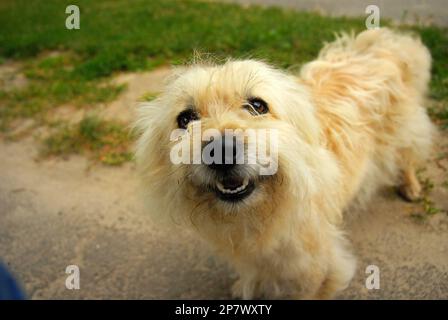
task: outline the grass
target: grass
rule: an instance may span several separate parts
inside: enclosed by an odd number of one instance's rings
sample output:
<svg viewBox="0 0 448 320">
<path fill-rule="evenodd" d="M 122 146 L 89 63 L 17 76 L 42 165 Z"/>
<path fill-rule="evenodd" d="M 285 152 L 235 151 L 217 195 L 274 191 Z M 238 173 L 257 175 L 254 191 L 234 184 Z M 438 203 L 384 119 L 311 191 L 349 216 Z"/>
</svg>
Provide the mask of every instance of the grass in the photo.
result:
<svg viewBox="0 0 448 320">
<path fill-rule="evenodd" d="M 448 129 L 448 98 L 447 98 L 443 96 L 441 99 L 432 104 L 428 110 L 431 117 L 441 129 Z"/>
<path fill-rule="evenodd" d="M 437 207 L 435 201 L 432 200 L 430 196 L 431 192 L 435 187 L 434 182 L 430 178 L 421 176 L 425 170 L 422 169 L 417 172 L 417 175 L 422 187 L 422 196 L 418 202 L 420 206 L 420 212 L 414 212 L 410 214 L 411 218 L 418 223 L 422 223 L 426 222 L 428 218 L 434 215 L 443 211 L 441 208 Z M 445 181 L 440 185 L 444 188 Z"/>
<path fill-rule="evenodd" d="M 132 155 L 129 151 L 132 139 L 125 125 L 117 122 L 111 122 L 102 120 L 95 116 L 90 115 L 85 117 L 76 125 L 69 125 L 66 123 L 58 123 L 53 133 L 48 136 L 43 142 L 41 152 L 41 156 L 45 157 L 54 156 L 66 156 L 72 154 L 85 154 L 91 159 L 98 162 L 109 165 L 119 165 L 132 159 Z"/>
<path fill-rule="evenodd" d="M 194 49 L 221 57 L 244 57 L 251 56 L 264 59 L 283 67 L 299 64 L 313 58 L 321 48 L 322 42 L 332 40 L 335 32 L 346 30 L 360 31 L 365 28 L 364 19 L 323 17 L 317 14 L 282 10 L 278 8 L 265 8 L 254 6 L 243 8 L 237 5 L 194 1 L 155 1 L 133 0 L 95 1 L 77 0 L 81 13 L 81 30 L 67 30 L 64 26 L 66 17 L 65 8 L 71 1 L 58 0 L 32 1 L 18 0 L 0 4 L 0 56 L 7 58 L 33 58 L 44 50 L 69 50 L 81 58 L 71 71 L 71 75 L 89 80 L 111 75 L 114 71 L 147 69 L 165 62 L 174 63 L 189 60 Z M 423 28 L 414 28 L 432 50 L 435 61 L 434 69 L 436 96 L 447 96 L 448 42 L 446 30 L 433 27 Z"/>
<path fill-rule="evenodd" d="M 124 89 L 123 85 L 119 86 L 111 84 L 106 80 L 92 81 L 84 80 L 72 75 L 72 65 L 78 60 L 71 55 L 60 54 L 47 57 L 26 60 L 24 63 L 23 71 L 30 83 L 24 89 L 8 91 L 0 91 L 0 102 L 3 106 L 0 110 L 0 129 L 4 131 L 8 129 L 11 120 L 21 117 L 39 117 L 46 111 L 66 103 L 77 106 L 93 105 L 100 102 L 105 102 L 113 100 Z"/>
<path fill-rule="evenodd" d="M 148 102 L 154 100 L 157 96 L 157 94 L 150 92 L 148 92 L 146 93 L 140 97 L 139 101 L 146 102 Z"/>
<path fill-rule="evenodd" d="M 123 0 L 109 1 L 76 1 L 81 11 L 81 30 L 67 30 L 64 26 L 66 16 L 65 7 L 72 2 L 49 0 L 32 2 L 19 0 L 0 6 L 0 25 L 3 34 L 0 38 L 0 56 L 22 58 L 35 56 L 43 50 L 70 50 L 82 57 L 82 63 L 77 64 L 73 72 L 86 79 L 92 79 L 109 75 L 118 70 L 134 70 L 147 68 L 154 64 L 179 61 L 190 58 L 193 49 L 212 53 L 222 57 L 254 55 L 285 66 L 310 59 L 318 52 L 322 40 L 331 40 L 334 31 L 365 28 L 362 19 L 335 18 L 331 19 L 312 14 L 287 11 L 275 8 L 267 8 L 254 7 L 249 10 L 236 5 L 190 1 L 127 1 Z"/>
<path fill-rule="evenodd" d="M 81 25 L 79 30 L 69 30 L 65 29 L 65 7 L 73 2 L 71 0 L 0 1 L 0 64 L 11 59 L 24 62 L 23 71 L 29 79 L 29 85 L 24 89 L 8 91 L 0 90 L 0 129 L 7 131 L 12 120 L 25 117 L 37 117 L 64 103 L 84 106 L 112 100 L 123 90 L 122 86 L 113 85 L 109 80 L 114 73 L 121 71 L 149 70 L 162 64 L 180 64 L 190 61 L 194 51 L 208 53 L 219 60 L 230 56 L 238 58 L 252 57 L 265 60 L 280 67 L 297 66 L 314 58 L 325 41 L 332 41 L 335 32 L 352 30 L 359 31 L 365 29 L 364 18 L 333 18 L 321 16 L 319 14 L 253 6 L 244 8 L 238 5 L 199 1 L 177 0 L 146 1 L 142 0 L 76 0 L 81 12 Z M 420 34 L 424 42 L 430 49 L 434 58 L 431 96 L 439 102 L 437 108 L 431 111 L 432 116 L 448 127 L 448 30 L 435 27 L 411 27 L 414 31 Z M 153 99 L 151 95 L 142 99 Z"/>
<path fill-rule="evenodd" d="M 443 211 L 443 210 L 437 207 L 434 201 L 430 200 L 428 196 L 424 195 L 422 199 L 419 202 L 422 212 L 414 212 L 410 214 L 410 217 L 415 221 L 419 223 L 423 223 L 427 221 L 428 218 L 434 215 Z"/>
<path fill-rule="evenodd" d="M 446 180 L 442 183 L 442 187 L 446 189 L 448 189 L 448 180 Z"/>
</svg>

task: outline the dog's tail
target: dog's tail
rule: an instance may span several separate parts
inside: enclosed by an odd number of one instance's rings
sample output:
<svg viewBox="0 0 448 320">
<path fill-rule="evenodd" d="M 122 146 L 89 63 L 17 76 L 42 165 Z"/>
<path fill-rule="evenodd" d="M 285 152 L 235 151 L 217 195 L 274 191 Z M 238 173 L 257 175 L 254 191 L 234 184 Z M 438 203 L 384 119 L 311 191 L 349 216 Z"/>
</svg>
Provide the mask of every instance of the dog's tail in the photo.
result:
<svg viewBox="0 0 448 320">
<path fill-rule="evenodd" d="M 414 87 L 420 94 L 425 94 L 429 83 L 431 66 L 431 56 L 429 50 L 424 46 L 419 37 L 411 34 L 401 33 L 385 28 L 367 30 L 359 34 L 355 37 L 353 33 L 340 35 L 335 42 L 327 44 L 321 52 L 319 57 L 331 60 L 331 55 L 337 55 L 340 59 L 341 53 L 350 54 L 370 54 L 376 58 L 386 59 L 394 63 L 400 69 L 402 81 L 405 85 Z"/>
</svg>

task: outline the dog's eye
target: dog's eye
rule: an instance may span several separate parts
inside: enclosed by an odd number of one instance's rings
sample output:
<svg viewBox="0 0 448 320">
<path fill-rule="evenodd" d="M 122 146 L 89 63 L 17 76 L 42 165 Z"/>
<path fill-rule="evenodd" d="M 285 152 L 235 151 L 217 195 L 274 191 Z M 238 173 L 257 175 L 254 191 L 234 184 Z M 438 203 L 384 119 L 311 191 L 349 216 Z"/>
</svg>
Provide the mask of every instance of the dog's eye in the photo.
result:
<svg viewBox="0 0 448 320">
<path fill-rule="evenodd" d="M 177 117 L 177 123 L 179 128 L 186 129 L 188 125 L 191 121 L 198 120 L 199 118 L 199 116 L 197 112 L 191 108 L 190 108 L 181 112 Z"/>
<path fill-rule="evenodd" d="M 260 98 L 250 98 L 244 106 L 244 108 L 248 110 L 253 116 L 257 115 L 265 114 L 270 111 L 266 102 Z"/>
</svg>

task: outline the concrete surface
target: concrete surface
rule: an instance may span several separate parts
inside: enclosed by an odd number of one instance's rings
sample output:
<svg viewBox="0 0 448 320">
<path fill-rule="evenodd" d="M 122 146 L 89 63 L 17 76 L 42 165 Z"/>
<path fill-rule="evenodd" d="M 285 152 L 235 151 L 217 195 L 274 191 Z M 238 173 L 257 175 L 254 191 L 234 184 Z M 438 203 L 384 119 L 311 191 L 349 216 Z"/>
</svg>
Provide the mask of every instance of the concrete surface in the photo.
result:
<svg viewBox="0 0 448 320">
<path fill-rule="evenodd" d="M 7 264 L 21 282 L 31 299 L 157 299 L 194 298 L 217 299 L 230 298 L 229 291 L 236 274 L 223 262 L 214 257 L 207 245 L 185 230 L 166 230 L 151 222 L 137 195 L 137 177 L 132 163 L 116 168 L 93 165 L 81 156 L 73 156 L 66 160 L 60 159 L 37 160 L 38 144 L 34 133 L 17 141 L 6 141 L 0 137 L 0 259 Z M 438 147 L 422 176 L 429 179 L 435 185 L 429 197 L 441 211 L 421 221 L 414 220 L 410 215 L 424 212 L 423 205 L 406 203 L 389 190 L 376 197 L 366 212 L 348 212 L 347 231 L 359 260 L 357 272 L 349 288 L 337 298 L 344 299 L 376 299 L 403 298 L 448 299 L 448 152 L 448 140 L 446 130 L 435 143 Z M 98 106 L 102 115 L 123 120 L 128 119 L 132 113 L 130 101 L 136 101 L 143 95 L 142 84 L 156 92 L 170 70 L 162 69 L 150 73 L 138 73 L 119 75 L 116 80 L 129 83 L 128 90 L 108 106 Z M 66 266 L 75 264 L 80 268 L 80 290 L 69 290 L 65 288 Z M 367 290 L 365 286 L 367 265 L 377 265 L 380 269 L 380 290 Z M 69 118 L 76 115 L 79 109 L 63 108 L 54 112 L 56 117 Z M 115 111 L 107 113 L 109 106 Z"/>
<path fill-rule="evenodd" d="M 351 16 L 353 17 L 366 16 L 365 10 L 368 5 L 377 5 L 380 9 L 380 17 L 390 19 L 398 23 L 419 24 L 427 25 L 432 24 L 443 26 L 448 26 L 448 6 L 446 0 L 350 0 L 218 0 L 225 2 L 236 2 L 245 5 L 254 4 L 270 6 L 279 6 L 299 10 L 312 11 L 316 11 L 326 15 L 335 16 Z"/>
<path fill-rule="evenodd" d="M 76 156 L 66 160 L 35 161 L 37 149 L 32 137 L 18 142 L 0 141 L 0 256 L 14 272 L 23 284 L 29 297 L 36 299 L 73 299 L 84 298 L 101 299 L 206 298 L 229 298 L 229 288 L 236 275 L 223 262 L 214 258 L 206 245 L 184 230 L 171 231 L 162 229 L 151 222 L 140 206 L 137 195 L 135 172 L 132 163 L 120 168 L 92 167 L 84 158 Z M 446 171 L 432 164 L 428 174 L 437 186 L 431 194 L 438 207 L 444 210 L 419 223 L 410 218 L 411 213 L 422 212 L 421 205 L 405 203 L 390 191 L 375 198 L 368 212 L 351 214 L 347 228 L 359 261 L 357 273 L 350 286 L 339 298 L 346 299 L 374 299 L 405 298 L 448 299 L 448 204 L 447 189 L 438 186 L 446 177 Z M 68 290 L 65 286 L 65 267 L 72 264 L 79 265 L 81 274 L 81 290 Z M 380 290 L 366 290 L 365 285 L 365 268 L 372 264 L 380 268 Z M 448 161 L 444 160 L 440 165 L 448 168 Z"/>
</svg>

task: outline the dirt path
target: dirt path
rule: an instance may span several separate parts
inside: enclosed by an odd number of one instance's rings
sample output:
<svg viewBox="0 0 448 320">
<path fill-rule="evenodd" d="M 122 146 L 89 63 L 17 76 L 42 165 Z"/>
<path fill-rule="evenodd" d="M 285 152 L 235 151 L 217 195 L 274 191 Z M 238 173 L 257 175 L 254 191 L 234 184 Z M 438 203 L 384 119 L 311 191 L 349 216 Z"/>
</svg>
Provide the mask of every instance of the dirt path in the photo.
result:
<svg viewBox="0 0 448 320">
<path fill-rule="evenodd" d="M 30 137 L 18 142 L 0 141 L 0 258 L 9 265 L 23 284 L 30 298 L 69 298 L 229 298 L 229 288 L 236 275 L 223 263 L 212 256 L 206 245 L 185 231 L 170 232 L 152 224 L 141 208 L 137 195 L 137 183 L 133 163 L 119 168 L 111 168 L 89 164 L 85 158 L 74 156 L 67 160 L 55 159 L 36 161 L 37 149 L 34 138 Z M 347 226 L 359 263 L 356 276 L 349 287 L 339 298 L 360 298 L 364 299 L 389 298 L 448 298 L 448 189 L 441 186 L 447 182 L 447 158 L 438 161 L 432 160 L 424 174 L 435 186 L 430 195 L 435 207 L 444 210 L 424 219 L 411 218 L 412 214 L 423 213 L 423 205 L 405 203 L 390 190 L 375 198 L 369 210 L 358 214 L 354 212 Z M 142 94 L 139 84 L 152 75 L 127 75 L 124 80 L 134 82 L 115 105 L 116 113 L 127 119 L 129 110 L 122 111 L 128 100 Z M 67 290 L 65 286 L 65 267 L 72 264 L 79 265 L 81 273 L 81 290 Z M 366 267 L 373 264 L 380 268 L 380 290 L 365 289 Z M 438 142 L 440 148 L 447 149 L 448 139 L 441 137 Z"/>
</svg>

